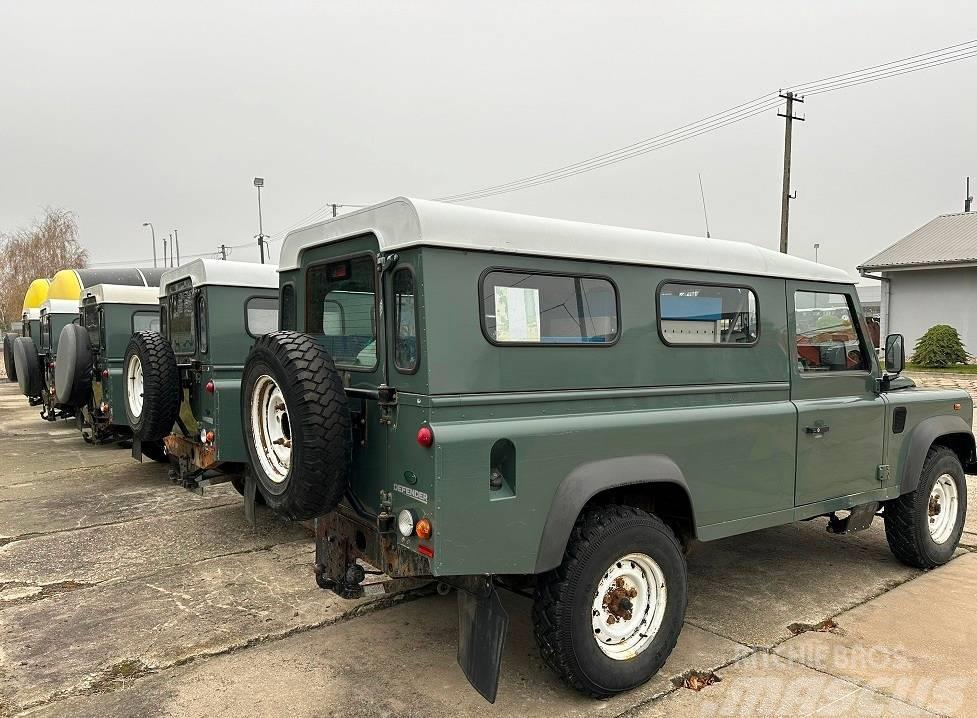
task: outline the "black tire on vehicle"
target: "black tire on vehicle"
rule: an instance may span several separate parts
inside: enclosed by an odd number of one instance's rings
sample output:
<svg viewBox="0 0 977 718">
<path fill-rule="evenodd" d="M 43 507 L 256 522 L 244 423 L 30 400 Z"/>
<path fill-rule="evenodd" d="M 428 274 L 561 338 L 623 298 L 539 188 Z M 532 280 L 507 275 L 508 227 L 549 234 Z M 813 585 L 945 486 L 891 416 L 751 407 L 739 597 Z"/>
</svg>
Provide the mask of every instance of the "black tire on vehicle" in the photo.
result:
<svg viewBox="0 0 977 718">
<path fill-rule="evenodd" d="M 344 496 L 349 481 L 350 413 L 342 380 L 329 353 L 308 335 L 290 331 L 277 331 L 258 338 L 246 361 L 242 381 L 242 422 L 252 470 L 267 506 L 289 518 L 299 520 L 309 519 L 332 511 Z M 281 436 L 272 441 L 267 421 L 274 421 Z M 281 459 L 281 448 L 288 445 L 287 459 Z M 268 401 L 278 402 L 274 411 Z"/>
<path fill-rule="evenodd" d="M 916 490 L 885 503 L 883 513 L 887 541 L 892 552 L 903 563 L 920 569 L 930 569 L 944 564 L 951 559 L 958 546 L 965 523 L 967 506 L 967 484 L 959 457 L 948 447 L 936 445 L 931 447 L 924 462 Z"/>
<path fill-rule="evenodd" d="M 13 341 L 18 338 L 16 334 L 6 333 L 3 340 L 3 354 L 5 370 L 8 382 L 13 382 L 17 381 L 16 367 L 13 352 Z"/>
<path fill-rule="evenodd" d="M 28 337 L 19 337 L 14 340 L 13 347 L 14 362 L 16 367 L 18 384 L 21 391 L 25 396 L 32 397 L 40 396 L 43 389 L 43 383 L 40 360 L 37 349 L 32 338 Z"/>
<path fill-rule="evenodd" d="M 533 610 L 534 632 L 542 658 L 570 686 L 593 697 L 606 697 L 635 688 L 656 675 L 675 646 L 682 627 L 687 601 L 687 570 L 680 543 L 670 528 L 657 517 L 630 506 L 607 505 L 589 510 L 580 517 L 572 531 L 561 566 L 538 577 Z M 611 632 L 622 632 L 619 641 Z"/>
<path fill-rule="evenodd" d="M 153 461 L 160 463 L 170 463 L 170 458 L 166 451 L 165 446 L 162 440 L 152 440 L 145 442 L 141 442 L 140 447 L 143 455 Z"/>
<path fill-rule="evenodd" d="M 126 350 L 123 365 L 123 401 L 129 425 L 135 437 L 146 443 L 159 440 L 170 433 L 178 416 L 182 397 L 176 359 L 171 346 L 159 332 L 145 331 L 133 334 Z"/>
<path fill-rule="evenodd" d="M 68 324 L 61 331 L 58 343 L 58 354 L 54 372 L 56 396 L 60 404 L 76 408 L 85 405 L 91 392 L 93 365 L 93 357 L 88 332 L 78 324 Z"/>
</svg>

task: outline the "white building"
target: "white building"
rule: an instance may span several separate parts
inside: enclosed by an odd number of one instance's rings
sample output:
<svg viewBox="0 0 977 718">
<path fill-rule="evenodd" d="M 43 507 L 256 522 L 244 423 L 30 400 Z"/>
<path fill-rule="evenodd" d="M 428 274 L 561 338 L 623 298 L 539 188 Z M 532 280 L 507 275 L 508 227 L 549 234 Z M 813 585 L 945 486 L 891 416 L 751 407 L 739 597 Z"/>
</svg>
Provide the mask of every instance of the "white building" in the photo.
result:
<svg viewBox="0 0 977 718">
<path fill-rule="evenodd" d="M 880 314 L 882 335 L 899 332 L 905 336 L 907 355 L 911 354 L 919 337 L 935 324 L 948 324 L 957 329 L 969 354 L 977 354 L 977 211 L 939 216 L 860 265 L 858 269 L 861 275 L 881 279 L 881 301 Z"/>
</svg>

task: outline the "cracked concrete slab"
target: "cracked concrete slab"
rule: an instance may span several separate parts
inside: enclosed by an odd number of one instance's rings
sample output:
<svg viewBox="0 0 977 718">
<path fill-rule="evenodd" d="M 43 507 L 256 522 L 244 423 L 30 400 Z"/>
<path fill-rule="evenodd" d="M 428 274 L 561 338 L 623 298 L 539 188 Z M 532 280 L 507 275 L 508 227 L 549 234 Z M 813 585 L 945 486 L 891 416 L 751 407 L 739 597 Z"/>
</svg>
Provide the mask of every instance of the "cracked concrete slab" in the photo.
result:
<svg viewBox="0 0 977 718">
<path fill-rule="evenodd" d="M 503 662 L 503 675 L 496 704 L 487 704 L 467 683 L 455 659 L 457 622 L 454 596 L 433 596 L 264 645 L 181 667 L 141 679 L 116 692 L 58 702 L 29 713 L 33 716 L 166 717 L 269 715 L 355 717 L 388 715 L 437 717 L 442 716 L 562 716 L 617 715 L 674 687 L 669 679 L 695 666 L 712 669 L 746 655 L 748 648 L 688 625 L 661 675 L 639 689 L 607 701 L 594 701 L 563 685 L 539 658 L 532 636 L 529 600 L 507 593 L 503 598 L 512 622 Z"/>
<path fill-rule="evenodd" d="M 977 623 L 973 620 L 977 610 L 977 554 L 966 554 L 870 602 L 836 617 L 837 630 L 826 633 L 806 633 L 787 641 L 775 650 L 778 654 L 823 672 L 863 685 L 942 715 L 977 716 Z"/>
<path fill-rule="evenodd" d="M 113 681 L 122 666 L 139 667 L 140 674 L 326 624 L 362 607 L 363 601 L 345 601 L 318 588 L 314 581 L 308 540 L 255 552 L 210 559 L 130 580 L 114 581 L 65 593 L 38 603 L 29 603 L 0 610 L 0 700 L 22 708 L 76 692 L 88 691 L 107 679 Z"/>
<path fill-rule="evenodd" d="M 3 506 L 4 519 L 0 527 L 0 544 L 13 537 L 42 534 L 175 513 L 202 508 L 234 504 L 241 507 L 241 496 L 231 487 L 225 484 L 210 488 L 202 495 L 188 492 L 172 484 L 167 477 L 166 467 L 160 464 L 144 464 L 132 463 L 71 472 L 35 475 L 26 481 L 0 488 L 0 502 Z"/>
<path fill-rule="evenodd" d="M 765 653 L 758 653 L 717 672 L 720 680 L 697 692 L 686 688 L 680 688 L 659 700 L 629 713 L 629 718 L 698 718 L 702 717 L 759 718 L 800 718 L 814 716 L 821 718 L 909 718 L 935 715 L 921 708 L 912 706 L 841 679 L 812 670 L 778 656 Z"/>
<path fill-rule="evenodd" d="M 309 538 L 307 530 L 300 525 L 286 522 L 271 512 L 263 509 L 258 512 L 256 529 L 252 530 L 245 520 L 241 503 L 208 508 L 171 515 L 158 516 L 18 540 L 0 547 L 0 583 L 13 582 L 36 585 L 72 580 L 84 583 L 95 583 L 153 573 L 165 568 L 190 563 L 204 559 Z M 167 490 L 185 494 L 183 501 L 194 501 L 192 494 L 171 486 Z"/>
<path fill-rule="evenodd" d="M 791 635 L 787 628 L 792 623 L 817 623 L 915 576 L 920 572 L 898 563 L 889 550 L 880 520 L 863 533 L 843 537 L 826 533 L 824 520 L 816 520 L 742 535 L 719 541 L 697 545 L 688 559 L 690 588 L 687 621 L 747 645 L 770 647 Z"/>
</svg>

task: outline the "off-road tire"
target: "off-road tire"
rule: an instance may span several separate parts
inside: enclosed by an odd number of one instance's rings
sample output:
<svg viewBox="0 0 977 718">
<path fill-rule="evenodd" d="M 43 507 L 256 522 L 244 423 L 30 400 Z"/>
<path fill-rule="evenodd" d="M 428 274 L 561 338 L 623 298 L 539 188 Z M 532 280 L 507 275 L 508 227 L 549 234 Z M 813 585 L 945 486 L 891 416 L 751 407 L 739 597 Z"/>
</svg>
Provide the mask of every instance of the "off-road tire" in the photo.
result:
<svg viewBox="0 0 977 718">
<path fill-rule="evenodd" d="M 54 371 L 56 396 L 61 405 L 77 408 L 86 405 L 90 396 L 93 374 L 93 358 L 90 340 L 87 330 L 77 324 L 72 323 L 65 326 L 61 331 L 58 343 L 58 355 Z"/>
<path fill-rule="evenodd" d="M 133 334 L 127 347 L 123 363 L 123 403 L 129 425 L 135 437 L 146 443 L 159 440 L 170 434 L 178 416 L 182 398 L 179 375 L 175 355 L 168 341 L 158 332 L 144 331 Z M 128 375 L 130 360 L 133 355 L 137 355 L 142 366 L 143 376 L 143 406 L 140 417 L 133 416 L 129 400 L 129 387 Z"/>
<path fill-rule="evenodd" d="M 8 382 L 17 382 L 16 369 L 13 352 L 13 342 L 19 336 L 11 333 L 5 333 L 3 341 L 3 357 L 5 370 Z"/>
<path fill-rule="evenodd" d="M 14 340 L 12 349 L 17 373 L 19 388 L 24 395 L 30 397 L 37 397 L 41 395 L 44 387 L 40 358 L 32 337 L 19 337 Z"/>
<path fill-rule="evenodd" d="M 170 463 L 170 458 L 166 451 L 164 444 L 161 440 L 152 440 L 154 441 L 141 442 L 140 446 L 143 456 L 157 463 Z"/>
<path fill-rule="evenodd" d="M 251 470 L 258 482 L 258 489 L 271 509 L 293 520 L 309 519 L 331 512 L 342 499 L 348 486 L 351 446 L 350 413 L 342 380 L 329 353 L 309 335 L 291 331 L 277 331 L 258 337 L 247 359 L 242 379 L 241 403 L 242 421 Z M 255 385 L 261 376 L 268 376 L 279 386 L 287 406 L 292 446 L 288 470 L 283 481 L 276 482 L 266 475 L 258 456 L 258 443 L 254 435 L 251 403 Z"/>
<path fill-rule="evenodd" d="M 687 571 L 681 545 L 671 529 L 657 517 L 630 506 L 607 505 L 594 508 L 581 515 L 571 533 L 562 564 L 557 568 L 538 576 L 533 611 L 534 631 L 541 657 L 564 681 L 577 690 L 594 697 L 606 697 L 632 689 L 646 682 L 658 672 L 673 649 L 682 627 L 687 601 Z M 597 645 L 591 620 L 592 607 L 599 581 L 613 561 L 631 552 L 645 553 L 657 562 L 663 573 L 667 589 L 666 609 L 659 631 L 650 644 L 635 657 L 627 660 L 615 660 L 604 654 Z"/>
<path fill-rule="evenodd" d="M 916 489 L 885 504 L 883 513 L 887 541 L 892 552 L 900 561 L 910 566 L 923 569 L 931 569 L 944 564 L 951 559 L 958 546 L 965 523 L 967 506 L 967 484 L 959 457 L 950 448 L 936 445 L 931 447 L 924 462 Z M 929 499 L 937 479 L 944 474 L 949 474 L 955 481 L 958 494 L 957 512 L 953 532 L 944 543 L 939 544 L 934 541 L 929 529 Z"/>
</svg>

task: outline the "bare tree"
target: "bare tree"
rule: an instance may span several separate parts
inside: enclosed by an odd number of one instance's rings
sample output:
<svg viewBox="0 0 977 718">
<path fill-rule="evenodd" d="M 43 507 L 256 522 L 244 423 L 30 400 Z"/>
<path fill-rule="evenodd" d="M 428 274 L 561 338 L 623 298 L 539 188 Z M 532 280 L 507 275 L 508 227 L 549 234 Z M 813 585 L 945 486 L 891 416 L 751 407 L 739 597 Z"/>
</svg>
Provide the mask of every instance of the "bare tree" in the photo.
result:
<svg viewBox="0 0 977 718">
<path fill-rule="evenodd" d="M 21 316 L 23 299 L 30 282 L 39 277 L 50 277 L 61 269 L 75 269 L 87 267 L 89 256 L 78 240 L 78 227 L 74 214 L 67 210 L 47 207 L 41 219 L 37 219 L 28 227 L 19 229 L 12 233 L 0 233 L 0 327 L 6 328 Z"/>
</svg>

